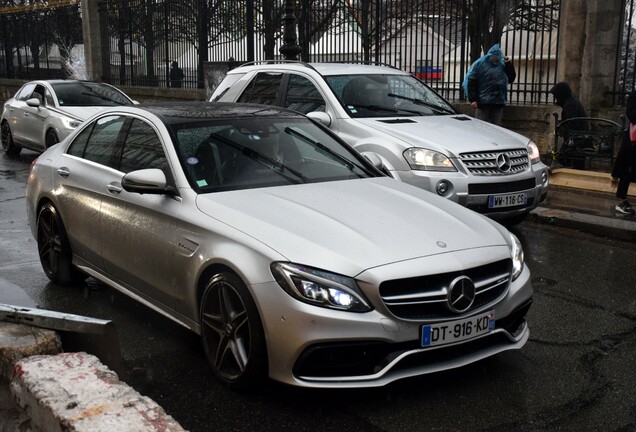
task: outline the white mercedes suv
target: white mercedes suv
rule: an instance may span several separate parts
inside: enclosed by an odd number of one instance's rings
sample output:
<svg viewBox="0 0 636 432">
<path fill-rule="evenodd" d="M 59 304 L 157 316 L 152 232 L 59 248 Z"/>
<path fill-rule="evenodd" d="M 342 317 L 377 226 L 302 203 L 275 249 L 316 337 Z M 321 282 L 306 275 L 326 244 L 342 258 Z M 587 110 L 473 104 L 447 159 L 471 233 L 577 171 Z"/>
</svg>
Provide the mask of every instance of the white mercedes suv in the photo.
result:
<svg viewBox="0 0 636 432">
<path fill-rule="evenodd" d="M 548 169 L 541 161 L 536 144 L 526 137 L 507 129 L 483 122 L 458 112 L 453 106 L 425 84 L 410 74 L 391 67 L 365 64 L 283 62 L 277 61 L 246 64 L 230 71 L 211 96 L 211 101 L 258 103 L 286 107 L 303 113 L 325 125 L 392 177 L 435 193 L 509 225 L 519 222 L 546 197 L 548 188 Z"/>
</svg>

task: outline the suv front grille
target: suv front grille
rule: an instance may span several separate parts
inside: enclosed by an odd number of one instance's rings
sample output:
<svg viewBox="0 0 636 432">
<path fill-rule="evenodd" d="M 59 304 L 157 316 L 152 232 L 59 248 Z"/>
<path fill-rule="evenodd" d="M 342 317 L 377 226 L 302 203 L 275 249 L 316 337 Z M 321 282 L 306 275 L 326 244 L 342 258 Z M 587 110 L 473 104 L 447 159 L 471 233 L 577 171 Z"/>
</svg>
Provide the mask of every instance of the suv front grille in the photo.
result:
<svg viewBox="0 0 636 432">
<path fill-rule="evenodd" d="M 464 153 L 460 154 L 460 158 L 463 163 L 471 174 L 478 176 L 500 176 L 516 174 L 525 171 L 529 169 L 530 163 L 528 151 L 524 149 L 517 149 L 515 150 L 508 150 L 492 152 L 484 152 Z"/>
<path fill-rule="evenodd" d="M 405 319 L 423 320 L 452 318 L 458 316 L 447 307 L 447 296 L 448 288 L 453 280 L 459 276 L 464 275 L 472 279 L 476 289 L 476 294 L 474 302 L 466 314 L 495 303 L 506 293 L 510 282 L 511 261 L 508 259 L 462 271 L 386 281 L 380 284 L 380 295 L 387 308 L 397 317 Z"/>
</svg>

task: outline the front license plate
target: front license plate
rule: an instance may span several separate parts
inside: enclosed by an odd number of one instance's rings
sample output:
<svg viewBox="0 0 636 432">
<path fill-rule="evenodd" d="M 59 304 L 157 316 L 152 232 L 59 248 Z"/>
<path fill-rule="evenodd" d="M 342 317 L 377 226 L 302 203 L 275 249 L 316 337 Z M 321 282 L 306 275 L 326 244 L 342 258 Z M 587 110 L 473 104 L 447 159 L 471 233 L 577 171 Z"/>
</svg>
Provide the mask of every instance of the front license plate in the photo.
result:
<svg viewBox="0 0 636 432">
<path fill-rule="evenodd" d="M 448 344 L 473 338 L 488 333 L 495 328 L 494 311 L 489 311 L 478 315 L 460 320 L 422 326 L 421 333 L 421 345 L 424 347 Z"/>
<path fill-rule="evenodd" d="M 498 195 L 493 195 L 489 196 L 488 204 L 488 208 L 496 208 L 509 207 L 523 205 L 527 205 L 527 195 L 524 193 L 514 193 L 516 194 Z"/>
</svg>

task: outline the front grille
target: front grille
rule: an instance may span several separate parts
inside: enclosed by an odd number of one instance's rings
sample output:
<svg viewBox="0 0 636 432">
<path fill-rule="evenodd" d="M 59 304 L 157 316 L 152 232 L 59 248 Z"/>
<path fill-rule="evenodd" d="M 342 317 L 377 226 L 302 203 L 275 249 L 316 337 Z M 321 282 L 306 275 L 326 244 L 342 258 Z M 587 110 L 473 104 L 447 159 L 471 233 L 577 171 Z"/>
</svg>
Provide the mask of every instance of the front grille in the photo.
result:
<svg viewBox="0 0 636 432">
<path fill-rule="evenodd" d="M 387 281 L 381 283 L 379 290 L 382 300 L 391 313 L 400 318 L 416 320 L 426 320 L 444 318 L 451 318 L 457 315 L 447 307 L 447 296 L 448 288 L 453 280 L 462 275 L 468 276 L 473 282 L 476 290 L 475 300 L 466 314 L 494 303 L 505 294 L 509 286 L 511 267 L 511 260 L 507 259 L 486 265 L 460 271 Z"/>
<path fill-rule="evenodd" d="M 530 161 L 527 149 L 517 149 L 515 150 L 508 150 L 492 152 L 482 152 L 464 153 L 460 154 L 460 158 L 463 163 L 471 174 L 478 176 L 502 176 L 516 174 L 523 172 L 529 169 L 530 165 Z M 505 158 L 505 164 L 500 160 Z"/>
<path fill-rule="evenodd" d="M 468 189 L 469 195 L 486 195 L 508 193 L 519 192 L 534 189 L 536 186 L 536 180 L 534 176 L 531 178 L 513 182 L 491 183 L 477 183 L 468 185 Z"/>
</svg>

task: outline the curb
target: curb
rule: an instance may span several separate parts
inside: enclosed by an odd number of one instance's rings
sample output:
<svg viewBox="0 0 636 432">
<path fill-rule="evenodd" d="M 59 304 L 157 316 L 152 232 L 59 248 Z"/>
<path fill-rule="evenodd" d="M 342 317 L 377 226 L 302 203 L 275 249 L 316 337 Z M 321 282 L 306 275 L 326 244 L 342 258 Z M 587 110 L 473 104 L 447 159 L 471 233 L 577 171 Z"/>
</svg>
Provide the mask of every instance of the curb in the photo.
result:
<svg viewBox="0 0 636 432">
<path fill-rule="evenodd" d="M 89 432 L 134 431 L 180 432 L 185 430 L 153 400 L 140 394 L 118 378 L 117 374 L 102 363 L 96 356 L 82 352 L 60 353 L 63 345 L 57 332 L 21 324 L 0 322 L 0 431 L 60 432 L 65 431 Z"/>
<path fill-rule="evenodd" d="M 633 215 L 629 216 L 620 216 L 613 218 L 582 213 L 575 211 L 538 207 L 530 212 L 529 220 L 535 222 L 575 229 L 604 237 L 623 241 L 636 242 L 636 219 Z"/>
</svg>

